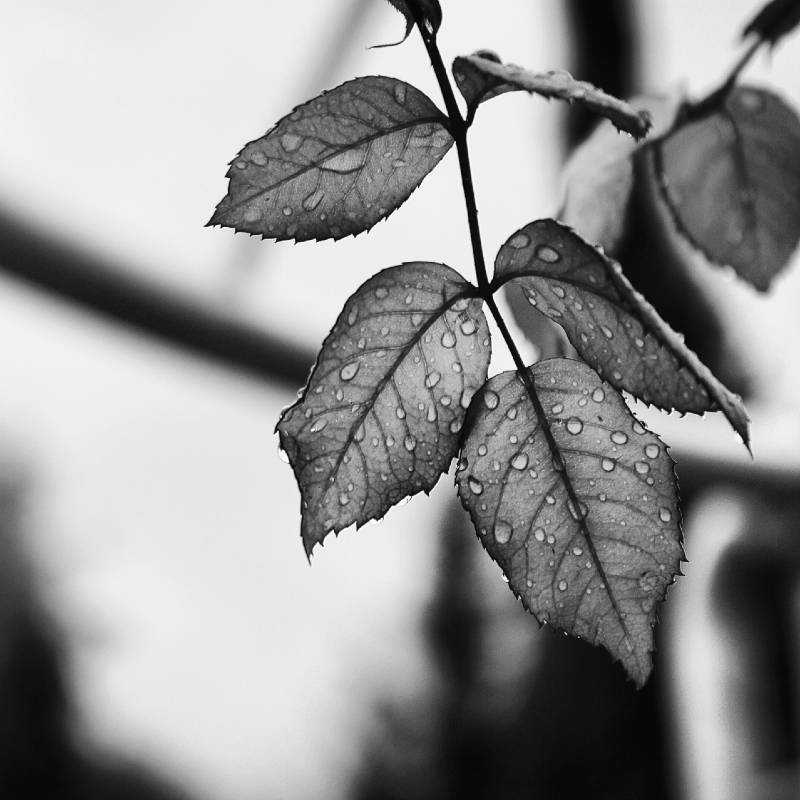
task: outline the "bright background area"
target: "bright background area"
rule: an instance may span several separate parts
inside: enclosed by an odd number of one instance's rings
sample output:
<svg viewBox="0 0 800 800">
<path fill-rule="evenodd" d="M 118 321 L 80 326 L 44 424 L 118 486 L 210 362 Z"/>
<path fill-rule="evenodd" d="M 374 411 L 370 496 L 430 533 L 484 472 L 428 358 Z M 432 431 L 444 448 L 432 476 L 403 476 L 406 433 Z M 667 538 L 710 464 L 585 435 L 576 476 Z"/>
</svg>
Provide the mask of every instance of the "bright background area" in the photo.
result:
<svg viewBox="0 0 800 800">
<path fill-rule="evenodd" d="M 335 798 L 346 789 L 340 778 L 358 763 L 359 742 L 370 731 L 370 699 L 409 695 L 427 677 L 415 623 L 431 589 L 435 527 L 452 480 L 444 478 L 429 503 L 420 498 L 391 513 L 384 523 L 329 543 L 308 567 L 299 540 L 299 498 L 290 470 L 276 456 L 275 420 L 292 395 L 172 352 L 0 277 L 0 353 L 5 385 L 0 400 L 2 436 L 33 472 L 32 542 L 52 612 L 68 634 L 72 679 L 85 736 L 109 749 L 135 752 L 173 774 L 203 798 Z M 442 261 L 472 273 L 455 157 L 451 155 L 402 209 L 368 235 L 334 244 L 275 244 L 203 226 L 226 187 L 226 164 L 242 144 L 262 133 L 296 104 L 354 75 L 399 75 L 440 100 L 420 42 L 371 51 L 366 46 L 397 39 L 403 23 L 387 4 L 376 1 L 346 53 L 325 69 L 326 45 L 342 3 L 329 0 L 194 2 L 183 1 L 29 0 L 6 8 L 0 35 L 0 203 L 156 278 L 313 347 L 321 341 L 347 296 L 375 270 L 414 258 Z M 492 254 L 517 226 L 556 210 L 559 172 L 558 108 L 523 96 L 507 96 L 487 106 L 474 130 L 475 173 L 486 251 Z M 654 88 L 689 77 L 693 89 L 707 89 L 733 60 L 736 31 L 752 9 L 748 1 L 641 0 L 648 79 Z M 493 0 L 443 0 L 445 22 L 439 42 L 447 58 L 485 46 L 537 69 L 570 65 L 558 0 Z M 784 411 L 783 450 L 797 439 L 797 367 L 773 341 L 795 330 L 800 269 L 779 280 L 778 296 L 764 301 L 722 274 L 710 277 L 728 303 L 753 367 L 779 385 L 761 398 Z M 793 40 L 755 70 L 800 105 L 800 46 Z M 678 426 L 672 418 L 653 425 L 664 433 Z M 774 440 L 766 422 L 753 439 Z"/>
</svg>

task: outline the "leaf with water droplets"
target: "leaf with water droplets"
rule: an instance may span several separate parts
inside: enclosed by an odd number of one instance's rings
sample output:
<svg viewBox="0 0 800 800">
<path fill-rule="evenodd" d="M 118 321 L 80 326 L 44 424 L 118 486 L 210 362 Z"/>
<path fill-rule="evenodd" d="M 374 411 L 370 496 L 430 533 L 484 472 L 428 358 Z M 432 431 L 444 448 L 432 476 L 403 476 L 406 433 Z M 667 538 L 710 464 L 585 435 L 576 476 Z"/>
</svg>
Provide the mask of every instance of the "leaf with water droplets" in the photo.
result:
<svg viewBox="0 0 800 800">
<path fill-rule="evenodd" d="M 624 101 L 610 95 L 586 82 L 578 80 L 564 70 L 553 70 L 542 73 L 533 72 L 513 64 L 503 64 L 497 55 L 488 51 L 480 51 L 470 56 L 459 56 L 454 61 L 452 70 L 456 83 L 466 100 L 471 118 L 480 103 L 506 92 L 525 91 L 551 99 L 558 99 L 577 103 L 593 113 L 608 119 L 619 129 L 627 132 L 637 139 L 644 138 L 652 125 L 647 111 L 638 111 Z"/>
<path fill-rule="evenodd" d="M 696 413 L 721 410 L 747 446 L 749 441 L 748 418 L 740 399 L 724 387 L 626 279 L 618 265 L 567 227 L 550 218 L 530 223 L 512 235 L 499 251 L 495 265 L 494 288 L 513 280 L 521 287 L 530 304 L 562 327 L 580 356 L 612 385 L 662 409 Z"/>
<path fill-rule="evenodd" d="M 709 109 L 698 118 L 690 117 L 672 133 L 654 144 L 656 167 L 662 195 L 680 232 L 712 262 L 733 267 L 739 276 L 760 290 L 766 290 L 777 273 L 786 266 L 800 239 L 800 120 L 792 109 L 773 93 L 751 87 L 740 86 L 733 89 L 719 106 Z"/>
<path fill-rule="evenodd" d="M 518 372 L 506 372 L 492 378 L 472 403 L 457 475 L 458 492 L 487 551 L 503 570 L 511 588 L 538 620 L 608 649 L 640 687 L 652 670 L 653 630 L 658 606 L 678 573 L 683 554 L 674 464 L 662 442 L 633 416 L 618 393 L 584 363 L 556 358 L 534 365 L 529 372 L 539 409 Z"/>
<path fill-rule="evenodd" d="M 442 21 L 442 12 L 438 0 L 410 0 L 415 3 L 423 21 L 428 30 L 432 33 L 438 32 Z M 400 44 L 408 38 L 415 23 L 414 15 L 408 0 L 388 0 L 388 2 L 400 12 L 405 17 L 406 23 L 406 28 L 405 33 L 401 41 L 393 44 Z M 379 45 L 380 48 L 394 45 Z"/>
<path fill-rule="evenodd" d="M 763 7 L 747 25 L 741 37 L 745 38 L 751 34 L 755 34 L 760 38 L 774 45 L 781 38 L 793 30 L 800 22 L 800 0 L 772 0 Z"/>
<path fill-rule="evenodd" d="M 277 428 L 281 445 L 291 462 L 302 494 L 302 538 L 308 553 L 331 532 L 379 518 L 403 497 L 431 489 L 456 455 L 466 410 L 472 397 L 486 379 L 491 341 L 477 290 L 452 269 L 439 263 L 415 262 L 383 270 L 363 284 L 348 301 L 325 342 L 300 399 L 283 413 Z"/>
<path fill-rule="evenodd" d="M 409 84 L 389 77 L 373 76 L 353 79 L 296 108 L 267 134 L 247 144 L 230 165 L 228 194 L 222 199 L 209 223 L 278 240 L 338 239 L 366 231 L 397 209 L 444 156 L 453 143 L 445 117 L 427 96 Z"/>
</svg>

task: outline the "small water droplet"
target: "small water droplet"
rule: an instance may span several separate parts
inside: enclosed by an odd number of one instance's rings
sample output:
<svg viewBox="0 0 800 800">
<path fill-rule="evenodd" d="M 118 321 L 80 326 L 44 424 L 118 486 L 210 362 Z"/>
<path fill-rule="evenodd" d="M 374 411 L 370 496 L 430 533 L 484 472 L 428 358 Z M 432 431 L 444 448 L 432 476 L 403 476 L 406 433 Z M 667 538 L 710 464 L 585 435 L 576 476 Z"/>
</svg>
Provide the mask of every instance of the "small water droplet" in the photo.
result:
<svg viewBox="0 0 800 800">
<path fill-rule="evenodd" d="M 644 450 L 645 454 L 648 458 L 653 459 L 657 458 L 660 452 L 659 446 L 651 443 L 645 446 Z"/>
<path fill-rule="evenodd" d="M 250 159 L 252 163 L 258 166 L 265 166 L 268 160 L 266 155 L 260 150 L 256 150 L 250 154 Z"/>
<path fill-rule="evenodd" d="M 646 433 L 646 429 L 637 421 L 635 421 L 632 426 L 633 432 L 639 435 Z"/>
<path fill-rule="evenodd" d="M 576 417 L 571 417 L 566 423 L 566 428 L 569 433 L 573 435 L 577 435 L 581 433 L 583 429 L 583 422 Z"/>
<path fill-rule="evenodd" d="M 547 536 L 547 543 L 551 545 L 555 545 L 556 537 L 551 534 Z"/>
<path fill-rule="evenodd" d="M 359 169 L 364 165 L 369 148 L 362 147 L 357 149 L 349 149 L 332 156 L 320 164 L 320 169 L 343 173 L 348 173 Z"/>
<path fill-rule="evenodd" d="M 513 526 L 502 519 L 495 524 L 494 531 L 494 537 L 499 544 L 504 544 L 509 542 L 513 533 Z"/>
<path fill-rule="evenodd" d="M 464 471 L 468 466 L 468 461 L 465 457 L 461 457 L 457 463 L 457 472 Z"/>
<path fill-rule="evenodd" d="M 618 430 L 612 432 L 610 436 L 611 441 L 616 444 L 621 445 L 625 444 L 628 440 L 628 436 L 623 432 Z"/>
<path fill-rule="evenodd" d="M 404 443 L 405 449 L 410 452 L 416 448 L 417 442 L 414 436 L 410 435 L 405 436 Z"/>
<path fill-rule="evenodd" d="M 592 396 L 592 400 L 597 403 L 602 403 L 605 399 L 605 395 L 604 391 L 600 386 L 593 391 Z"/>
<path fill-rule="evenodd" d="M 261 212 L 258 207 L 250 206 L 245 210 L 244 215 L 244 221 L 247 223 L 254 223 L 258 222 L 261 217 Z"/>
<path fill-rule="evenodd" d="M 347 322 L 350 326 L 354 325 L 358 318 L 358 308 L 353 307 L 350 311 L 347 318 Z"/>
<path fill-rule="evenodd" d="M 601 331 L 606 338 L 612 339 L 614 335 L 613 331 L 606 325 L 600 325 Z"/>
<path fill-rule="evenodd" d="M 385 443 L 387 447 L 391 447 L 395 445 L 395 440 L 394 438 L 391 434 L 386 436 Z"/>
<path fill-rule="evenodd" d="M 457 434 L 461 429 L 463 422 L 459 419 L 454 419 L 450 424 L 449 429 L 452 434 Z"/>
<path fill-rule="evenodd" d="M 401 406 L 397 406 L 396 410 L 395 411 L 397 418 L 401 420 L 406 418 L 406 413 L 405 409 Z"/>
<path fill-rule="evenodd" d="M 545 500 L 548 505 L 554 505 L 556 501 L 554 496 L 549 494 L 545 496 Z"/>
<path fill-rule="evenodd" d="M 460 399 L 460 403 L 463 408 L 467 409 L 471 402 L 475 392 L 471 388 L 466 388 L 462 394 Z"/>
<path fill-rule="evenodd" d="M 650 471 L 650 467 L 648 463 L 641 461 L 637 461 L 634 465 L 635 471 L 639 474 L 646 474 Z"/>
<path fill-rule="evenodd" d="M 348 504 L 350 502 L 350 498 L 348 494 L 343 492 L 339 494 L 339 501 L 340 505 L 344 506 Z"/>
<path fill-rule="evenodd" d="M 669 509 L 665 507 L 661 507 L 659 510 L 659 517 L 661 521 L 667 523 L 672 519 L 672 513 Z"/>
<path fill-rule="evenodd" d="M 552 414 L 560 414 L 563 412 L 564 408 L 563 404 L 559 403 L 555 403 L 551 408 L 551 409 Z"/>
<path fill-rule="evenodd" d="M 405 103 L 406 99 L 406 86 L 401 83 L 397 83 L 395 86 L 393 91 L 395 99 L 401 105 Z"/>
<path fill-rule="evenodd" d="M 318 190 L 308 195 L 303 201 L 303 208 L 307 211 L 313 211 L 321 202 L 325 195 L 322 190 Z"/>
<path fill-rule="evenodd" d="M 444 395 L 439 399 L 440 404 L 444 407 L 448 407 L 450 406 L 452 402 L 452 398 L 448 395 Z"/>
<path fill-rule="evenodd" d="M 354 435 L 354 441 L 358 443 L 364 440 L 365 434 L 365 430 L 363 425 L 359 425 Z"/>
<path fill-rule="evenodd" d="M 477 328 L 475 321 L 470 318 L 463 321 L 460 327 L 462 333 L 467 336 L 473 335 L 476 332 Z"/>
<path fill-rule="evenodd" d="M 573 547 L 572 551 L 575 556 L 581 556 L 583 553 L 583 548 L 577 545 Z"/>
<path fill-rule="evenodd" d="M 552 293 L 562 300 L 565 296 L 565 290 L 561 286 L 556 284 L 552 286 Z"/>
<path fill-rule="evenodd" d="M 291 216 L 293 213 L 293 209 L 289 206 L 285 206 L 282 211 L 283 215 L 286 216 Z"/>
<path fill-rule="evenodd" d="M 456 339 L 455 334 L 450 330 L 446 330 L 443 334 L 441 338 L 441 343 L 444 348 L 450 349 L 454 347 L 456 343 Z"/>
<path fill-rule="evenodd" d="M 345 381 L 349 381 L 353 379 L 357 373 L 360 367 L 360 362 L 356 361 L 353 361 L 342 367 L 339 374 L 341 379 Z"/>
<path fill-rule="evenodd" d="M 529 462 L 528 455 L 522 452 L 518 452 L 511 460 L 511 466 L 515 469 L 521 471 L 525 469 Z"/>
<path fill-rule="evenodd" d="M 474 494 L 479 495 L 483 492 L 483 485 L 480 480 L 471 475 L 468 479 L 468 484 L 469 488 Z"/>
<path fill-rule="evenodd" d="M 467 309 L 469 305 L 470 299 L 462 297 L 455 301 L 451 306 L 451 310 L 455 312 L 461 312 Z"/>
<path fill-rule="evenodd" d="M 483 400 L 486 407 L 491 410 L 496 408 L 499 403 L 499 395 L 495 392 L 491 390 L 487 390 L 483 396 Z"/>
<path fill-rule="evenodd" d="M 388 295 L 388 290 L 384 287 L 379 287 L 375 289 L 375 294 L 376 298 L 381 299 L 385 299 Z"/>
<path fill-rule="evenodd" d="M 558 589 L 561 591 L 566 591 L 568 587 L 568 584 L 566 580 L 563 579 L 559 581 L 558 585 Z"/>
<path fill-rule="evenodd" d="M 601 467 L 603 471 L 610 472 L 614 470 L 616 465 L 615 461 L 609 458 L 603 458 L 601 462 Z"/>
<path fill-rule="evenodd" d="M 586 515 L 588 510 L 586 506 L 581 503 L 575 504 L 571 498 L 567 502 L 567 507 L 570 514 L 576 521 L 581 521 Z"/>
<path fill-rule="evenodd" d="M 436 421 L 438 417 L 435 405 L 432 404 L 428 406 L 426 417 L 428 422 L 432 423 Z"/>
<path fill-rule="evenodd" d="M 281 145 L 286 152 L 294 152 L 300 147 L 303 141 L 303 137 L 292 133 L 285 133 L 280 138 Z"/>
<path fill-rule="evenodd" d="M 538 526 L 533 533 L 535 539 L 539 542 L 544 542 L 546 535 L 544 529 Z"/>
<path fill-rule="evenodd" d="M 561 257 L 557 251 L 551 247 L 546 245 L 542 245 L 536 249 L 536 256 L 538 259 L 547 263 L 555 263 L 559 261 Z"/>
<path fill-rule="evenodd" d="M 484 456 L 487 454 L 488 450 L 487 446 L 485 444 L 481 444 L 477 449 L 477 450 L 479 456 Z"/>
<path fill-rule="evenodd" d="M 411 315 L 411 322 L 415 327 L 420 325 L 424 318 L 423 314 L 419 313 L 415 313 Z"/>
<path fill-rule="evenodd" d="M 518 412 L 518 408 L 516 405 L 512 405 L 506 412 L 506 417 L 511 420 L 517 419 Z"/>
</svg>

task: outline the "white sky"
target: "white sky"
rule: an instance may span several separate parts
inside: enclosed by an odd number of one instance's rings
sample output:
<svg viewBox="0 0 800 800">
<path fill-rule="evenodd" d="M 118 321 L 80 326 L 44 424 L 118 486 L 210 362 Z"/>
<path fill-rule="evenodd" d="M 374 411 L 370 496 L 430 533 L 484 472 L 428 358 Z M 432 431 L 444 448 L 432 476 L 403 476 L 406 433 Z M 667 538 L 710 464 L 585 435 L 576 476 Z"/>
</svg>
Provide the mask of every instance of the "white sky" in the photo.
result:
<svg viewBox="0 0 800 800">
<path fill-rule="evenodd" d="M 188 360 L 0 278 L 0 357 L 5 376 L 0 426 L 36 476 L 32 503 L 36 549 L 53 610 L 69 632 L 74 679 L 87 734 L 110 748 L 135 748 L 190 782 L 200 798 L 335 798 L 329 778 L 357 760 L 357 736 L 369 723 L 366 701 L 379 692 L 407 693 L 426 673 L 415 647 L 414 620 L 429 592 L 436 515 L 452 480 L 444 478 L 430 503 L 417 499 L 381 524 L 332 542 L 307 567 L 299 540 L 299 499 L 289 468 L 277 459 L 272 431 L 279 411 L 293 396 Z M 369 51 L 367 45 L 396 39 L 403 23 L 387 4 L 378 3 L 337 70 L 314 88 L 315 61 L 340 3 L 329 0 L 195 2 L 168 0 L 130 2 L 27 0 L 6 10 L 0 34 L 0 202 L 201 297 L 222 303 L 268 329 L 286 331 L 311 347 L 319 344 L 346 297 L 373 271 L 409 259 L 443 261 L 472 275 L 455 159 L 451 155 L 401 210 L 367 236 L 335 244 L 277 245 L 202 227 L 226 187 L 226 164 L 237 150 L 314 92 L 360 74 L 397 74 L 440 100 L 420 43 Z M 555 210 L 558 184 L 555 105 L 511 95 L 485 108 L 471 138 L 486 251 L 492 254 L 516 227 Z M 710 86 L 732 61 L 735 34 L 752 7 L 746 1 L 643 0 L 649 80 L 667 86 L 686 76 L 697 90 Z M 535 68 L 564 67 L 568 61 L 557 0 L 479 2 L 444 0 L 445 22 L 440 40 L 447 58 L 485 46 Z M 757 299 L 725 277 L 710 278 L 727 297 L 752 360 L 779 382 L 771 404 L 785 407 L 796 435 L 796 369 L 771 341 L 794 323 L 799 277 L 787 276 L 772 300 Z M 790 41 L 775 54 L 769 81 L 800 106 L 798 41 Z"/>
</svg>

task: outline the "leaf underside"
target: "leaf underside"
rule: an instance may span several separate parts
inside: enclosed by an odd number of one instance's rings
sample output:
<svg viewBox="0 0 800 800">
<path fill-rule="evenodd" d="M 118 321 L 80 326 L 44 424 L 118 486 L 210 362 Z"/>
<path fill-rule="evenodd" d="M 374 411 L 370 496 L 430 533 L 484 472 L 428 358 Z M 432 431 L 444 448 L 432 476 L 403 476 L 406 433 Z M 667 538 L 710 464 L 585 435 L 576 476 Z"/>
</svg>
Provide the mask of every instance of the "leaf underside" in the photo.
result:
<svg viewBox="0 0 800 800">
<path fill-rule="evenodd" d="M 637 422 L 618 393 L 583 363 L 556 358 L 534 365 L 530 371 L 546 419 L 539 419 L 518 372 L 506 372 L 492 378 L 475 399 L 457 473 L 458 492 L 487 551 L 500 566 L 514 592 L 539 621 L 608 649 L 640 687 L 652 670 L 653 630 L 657 607 L 678 573 L 683 556 L 677 489 L 672 460 L 660 439 Z M 548 445 L 545 425 L 552 434 L 553 446 Z"/>
<path fill-rule="evenodd" d="M 247 144 L 233 161 L 227 175 L 230 180 L 227 194 L 220 203 L 209 223 L 278 240 L 338 239 L 366 231 L 399 207 L 443 157 L 453 143 L 443 115 L 428 97 L 408 83 L 388 77 L 371 76 L 353 79 L 296 108 L 264 136 Z"/>
<path fill-rule="evenodd" d="M 611 385 L 661 409 L 697 413 L 721 409 L 737 432 L 748 445 L 748 419 L 740 398 L 727 390 L 683 343 L 678 336 L 626 279 L 617 263 L 609 259 L 569 228 L 551 219 L 534 221 L 516 232 L 501 248 L 496 258 L 494 284 L 499 285 L 513 280 L 521 287 L 530 304 L 562 327 L 580 356 Z"/>
<path fill-rule="evenodd" d="M 656 168 L 662 195 L 680 232 L 713 263 L 732 266 L 738 275 L 761 291 L 765 291 L 777 273 L 786 266 L 800 239 L 800 119 L 779 97 L 765 90 L 742 86 L 734 89 L 719 108 L 698 119 L 683 123 L 671 134 L 654 145 Z"/>
<path fill-rule="evenodd" d="M 800 0 L 773 0 L 767 3 L 747 25 L 742 34 L 744 38 L 751 34 L 755 34 L 764 40 L 774 45 L 781 38 L 793 30 L 800 22 Z"/>
<path fill-rule="evenodd" d="M 301 399 L 282 413 L 277 429 L 302 493 L 302 537 L 307 554 L 330 533 L 380 518 L 403 497 L 431 489 L 456 455 L 466 410 L 473 395 L 486 380 L 490 353 L 490 340 L 481 300 L 474 297 L 476 289 L 451 268 L 437 263 L 415 262 L 385 269 L 364 283 L 347 302 L 324 344 Z"/>
<path fill-rule="evenodd" d="M 651 126 L 649 114 L 644 111 L 638 111 L 626 102 L 608 94 L 586 82 L 577 80 L 566 71 L 557 70 L 540 73 L 533 72 L 513 64 L 502 64 L 494 54 L 489 55 L 485 52 L 458 57 L 454 61 L 452 69 L 456 83 L 466 100 L 471 113 L 483 102 L 506 92 L 521 91 L 538 94 L 549 99 L 558 99 L 579 104 L 595 114 L 607 118 L 618 128 L 629 133 L 636 139 L 644 138 Z"/>
<path fill-rule="evenodd" d="M 416 2 L 419 9 L 422 14 L 422 19 L 431 32 L 435 33 L 439 30 L 442 20 L 442 12 L 438 0 L 411 0 Z M 406 21 L 406 29 L 402 40 L 394 44 L 400 44 L 406 40 L 410 34 L 415 24 L 414 16 L 407 0 L 389 0 L 387 1 L 404 16 Z M 392 45 L 380 45 L 383 46 L 394 46 Z"/>
</svg>

